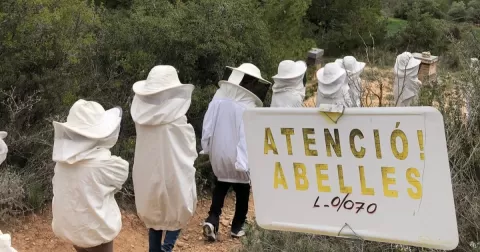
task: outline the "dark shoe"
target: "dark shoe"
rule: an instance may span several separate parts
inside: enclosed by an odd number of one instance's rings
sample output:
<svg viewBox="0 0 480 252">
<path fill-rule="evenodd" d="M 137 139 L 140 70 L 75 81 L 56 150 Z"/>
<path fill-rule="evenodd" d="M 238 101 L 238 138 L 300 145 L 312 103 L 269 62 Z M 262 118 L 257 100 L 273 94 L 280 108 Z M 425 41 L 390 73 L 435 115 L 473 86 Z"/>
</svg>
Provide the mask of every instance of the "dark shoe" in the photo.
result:
<svg viewBox="0 0 480 252">
<path fill-rule="evenodd" d="M 217 232 L 216 232 L 214 227 L 213 224 L 206 222 L 203 225 L 203 233 L 206 238 L 211 242 L 215 242 L 217 239 Z"/>
</svg>

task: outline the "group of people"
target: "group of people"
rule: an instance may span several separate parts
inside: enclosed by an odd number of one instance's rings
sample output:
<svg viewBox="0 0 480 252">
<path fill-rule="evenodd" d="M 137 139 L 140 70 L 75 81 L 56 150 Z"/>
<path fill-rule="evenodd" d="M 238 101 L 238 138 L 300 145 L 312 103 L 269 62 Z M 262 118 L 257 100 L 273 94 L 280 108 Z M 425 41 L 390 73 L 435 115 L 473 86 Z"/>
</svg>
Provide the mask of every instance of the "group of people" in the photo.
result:
<svg viewBox="0 0 480 252">
<path fill-rule="evenodd" d="M 194 129 L 187 121 L 186 114 L 189 109 L 194 85 L 181 83 L 174 66 L 160 65 L 151 69 L 146 80 L 136 82 L 133 86 L 134 96 L 130 112 L 136 128 L 135 154 L 132 174 L 136 207 L 139 218 L 144 222 L 149 231 L 149 252 L 171 252 L 181 231 L 194 215 L 197 203 L 194 162 L 198 156 Z M 113 195 L 121 189 L 129 174 L 129 163 L 120 157 L 112 155 L 110 149 L 117 143 L 122 117 L 122 108 L 116 107 L 106 110 L 98 102 L 81 100 L 74 103 L 69 112 L 66 122 L 54 122 L 54 142 L 52 158 L 56 163 L 53 180 L 52 227 L 56 236 L 73 244 L 74 248 L 80 252 L 113 251 L 113 242 L 122 228 L 121 212 Z M 250 184 L 248 158 L 242 115 L 247 108 L 263 107 L 271 83 L 262 77 L 260 70 L 253 64 L 245 63 L 238 67 L 226 67 L 224 75 L 204 117 L 200 153 L 209 156 L 216 179 L 210 210 L 203 224 L 203 232 L 206 238 L 212 242 L 218 240 L 219 222 L 225 198 L 231 187 L 235 193 L 236 199 L 235 212 L 231 225 L 230 235 L 236 239 L 245 235 L 244 226 L 247 216 L 250 194 Z M 366 64 L 358 61 L 353 57 L 349 56 L 326 65 L 315 74 L 318 81 L 317 104 L 341 104 L 347 106 L 361 106 L 360 100 L 362 89 L 360 76 Z M 274 81 L 271 107 L 302 107 L 305 96 L 307 64 L 302 61 L 285 60 L 278 65 L 278 74 L 272 77 Z M 408 69 L 403 78 L 408 78 L 416 63 L 404 62 L 402 58 L 412 56 L 402 53 L 397 60 L 396 69 Z M 7 148 L 2 139 L 0 143 L 0 162 L 5 159 Z M 0 140 L 7 134 L 0 131 Z"/>
</svg>

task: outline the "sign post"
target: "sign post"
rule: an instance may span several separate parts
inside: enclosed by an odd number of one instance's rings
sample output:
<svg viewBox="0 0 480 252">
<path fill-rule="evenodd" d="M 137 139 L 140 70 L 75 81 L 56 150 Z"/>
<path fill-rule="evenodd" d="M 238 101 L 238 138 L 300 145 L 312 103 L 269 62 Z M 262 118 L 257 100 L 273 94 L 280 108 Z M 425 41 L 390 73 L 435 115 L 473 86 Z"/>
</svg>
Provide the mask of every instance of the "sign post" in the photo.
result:
<svg viewBox="0 0 480 252">
<path fill-rule="evenodd" d="M 331 116 L 314 108 L 292 109 L 259 108 L 247 110 L 244 114 L 244 123 L 248 150 L 250 173 L 255 204 L 256 222 L 265 229 L 310 233 L 331 236 L 350 237 L 356 236 L 366 240 L 448 250 L 456 248 L 458 244 L 458 233 L 446 143 L 443 118 L 439 111 L 431 107 L 408 107 L 404 108 L 347 108 L 335 123 Z"/>
</svg>

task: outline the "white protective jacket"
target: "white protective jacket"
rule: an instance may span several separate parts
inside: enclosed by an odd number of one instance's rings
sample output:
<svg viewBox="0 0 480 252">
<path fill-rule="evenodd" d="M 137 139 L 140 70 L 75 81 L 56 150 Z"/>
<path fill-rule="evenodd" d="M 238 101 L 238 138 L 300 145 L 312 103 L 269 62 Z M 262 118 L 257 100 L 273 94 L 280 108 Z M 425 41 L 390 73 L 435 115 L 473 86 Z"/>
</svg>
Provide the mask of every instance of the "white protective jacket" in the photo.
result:
<svg viewBox="0 0 480 252">
<path fill-rule="evenodd" d="M 215 175 L 219 181 L 234 183 L 244 183 L 246 184 L 250 182 L 248 174 L 249 169 L 243 121 L 243 113 L 246 109 L 255 107 L 255 97 L 237 85 L 229 83 L 225 81 L 220 81 L 220 86 L 209 106 L 204 118 L 201 145 L 202 143 L 203 153 L 209 155 L 211 164 Z"/>
<path fill-rule="evenodd" d="M 3 234 L 0 230 L 0 252 L 18 252 L 12 247 L 11 246 L 11 236 L 8 234 Z"/>
<path fill-rule="evenodd" d="M 396 106 L 409 106 L 418 95 L 421 87 L 421 82 L 418 78 L 418 74 L 419 66 L 409 69 L 403 69 L 395 67 L 394 70 L 395 74 L 394 91 L 394 101 L 396 104 Z"/>
<path fill-rule="evenodd" d="M 316 108 L 317 107 L 319 107 L 321 103 L 322 104 L 342 105 L 346 107 L 352 107 L 353 103 L 351 99 L 348 85 L 345 85 L 336 92 L 330 95 L 322 94 L 321 92 L 317 92 Z"/>
<path fill-rule="evenodd" d="M 8 152 L 8 148 L 6 144 L 2 138 L 4 136 L 0 136 L 0 164 L 2 164 L 5 160 Z M 6 135 L 6 132 L 0 132 L 0 135 Z"/>
<path fill-rule="evenodd" d="M 148 228 L 173 231 L 184 228 L 189 222 L 196 210 L 197 199 L 194 162 L 197 157 L 195 132 L 192 125 L 188 124 L 185 115 L 191 104 L 191 97 L 194 87 L 190 85 L 185 85 L 180 87 L 167 90 L 151 96 L 143 96 L 135 95 L 131 109 L 131 114 L 136 126 L 137 135 L 133 173 L 133 180 L 135 195 L 135 201 L 138 215 Z"/>
<path fill-rule="evenodd" d="M 276 79 L 274 84 L 272 87 L 273 92 L 272 97 L 271 107 L 303 107 L 303 103 L 305 96 L 305 88 L 303 84 L 303 75 L 299 77 L 294 79 Z"/>
<path fill-rule="evenodd" d="M 94 247 L 112 241 L 120 232 L 122 225 L 120 210 L 114 197 L 115 193 L 121 189 L 128 176 L 129 165 L 127 161 L 112 155 L 109 149 L 114 146 L 118 138 L 120 127 L 107 138 L 99 140 L 92 140 L 79 135 L 59 125 L 55 125 L 55 136 L 53 152 L 53 160 L 57 162 L 53 179 L 53 196 L 52 206 L 53 216 L 52 225 L 53 231 L 57 237 L 70 242 L 79 247 L 86 248 Z"/>
</svg>

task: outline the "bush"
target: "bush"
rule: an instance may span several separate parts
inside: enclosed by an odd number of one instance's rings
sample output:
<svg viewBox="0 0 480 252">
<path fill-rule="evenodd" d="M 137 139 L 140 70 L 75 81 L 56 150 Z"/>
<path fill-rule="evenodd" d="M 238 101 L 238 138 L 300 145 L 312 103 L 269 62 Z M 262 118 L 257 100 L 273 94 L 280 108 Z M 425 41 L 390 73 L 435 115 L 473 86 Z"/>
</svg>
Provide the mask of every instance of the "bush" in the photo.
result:
<svg viewBox="0 0 480 252">
<path fill-rule="evenodd" d="M 448 14 L 452 19 L 453 21 L 462 22 L 466 20 L 467 18 L 467 11 L 465 3 L 461 1 L 457 2 L 458 1 L 454 1 L 451 6 L 450 11 L 449 9 Z"/>
<path fill-rule="evenodd" d="M 480 0 L 472 0 L 468 2 L 468 8 L 467 12 L 468 20 L 477 24 L 480 24 Z"/>
</svg>

